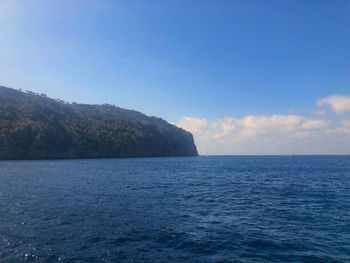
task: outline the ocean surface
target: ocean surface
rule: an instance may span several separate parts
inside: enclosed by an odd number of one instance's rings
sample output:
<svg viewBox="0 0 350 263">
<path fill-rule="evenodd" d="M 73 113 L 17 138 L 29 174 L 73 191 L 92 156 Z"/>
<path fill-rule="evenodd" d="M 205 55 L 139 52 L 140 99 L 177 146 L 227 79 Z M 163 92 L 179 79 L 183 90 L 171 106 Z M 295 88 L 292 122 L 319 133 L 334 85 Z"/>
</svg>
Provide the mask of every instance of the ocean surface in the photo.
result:
<svg viewBox="0 0 350 263">
<path fill-rule="evenodd" d="M 0 161 L 0 262 L 260 262 L 350 262 L 350 156 L 211 156 L 205 157 L 149 158 L 73 160 L 22 161 Z"/>
</svg>

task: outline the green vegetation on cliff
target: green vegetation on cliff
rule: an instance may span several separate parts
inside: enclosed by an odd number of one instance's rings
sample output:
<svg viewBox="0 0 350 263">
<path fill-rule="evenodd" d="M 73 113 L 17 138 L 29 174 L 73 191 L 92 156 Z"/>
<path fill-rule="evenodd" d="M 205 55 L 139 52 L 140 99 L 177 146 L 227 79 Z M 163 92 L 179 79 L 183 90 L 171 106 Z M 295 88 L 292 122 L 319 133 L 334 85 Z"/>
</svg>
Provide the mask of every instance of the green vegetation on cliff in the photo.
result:
<svg viewBox="0 0 350 263">
<path fill-rule="evenodd" d="M 139 112 L 124 109 L 109 105 L 93 105 L 69 103 L 49 98 L 43 94 L 39 95 L 31 92 L 24 92 L 0 86 L 0 159 L 4 160 L 17 159 L 43 159 L 66 158 L 101 158 L 124 157 L 171 156 L 193 156 L 198 154 L 193 140 L 193 136 L 188 132 L 159 118 L 147 116 Z"/>
</svg>

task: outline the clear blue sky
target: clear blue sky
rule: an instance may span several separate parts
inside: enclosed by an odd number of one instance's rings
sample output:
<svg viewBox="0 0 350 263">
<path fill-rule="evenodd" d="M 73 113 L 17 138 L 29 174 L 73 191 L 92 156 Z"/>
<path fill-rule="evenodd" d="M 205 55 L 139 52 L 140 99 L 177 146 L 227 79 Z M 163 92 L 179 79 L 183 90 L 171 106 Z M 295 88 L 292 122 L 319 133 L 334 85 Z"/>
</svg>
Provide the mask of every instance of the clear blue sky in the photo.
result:
<svg viewBox="0 0 350 263">
<path fill-rule="evenodd" d="M 186 1 L 4 1 L 0 4 L 1 51 L 0 83 L 12 87 L 32 90 L 71 101 L 94 103 L 106 102 L 160 116 L 171 120 L 190 115 L 212 119 L 229 115 L 286 113 L 289 107 L 303 111 L 305 106 L 313 105 L 318 98 L 334 93 L 341 94 L 350 93 L 350 1 L 344 1 Z"/>
<path fill-rule="evenodd" d="M 84 0 L 58 1 L 18 1 L 2 0 L 0 4 L 0 85 L 43 93 L 49 96 L 70 101 L 89 103 L 108 103 L 162 117 L 169 121 L 176 122 L 186 115 L 211 121 L 228 116 L 239 118 L 249 115 L 270 115 L 291 113 L 306 116 L 311 108 L 316 108 L 316 100 L 335 94 L 350 95 L 350 1 L 335 0 L 271 1 L 252 0 L 232 1 L 179 0 L 173 1 L 89 1 Z"/>
</svg>

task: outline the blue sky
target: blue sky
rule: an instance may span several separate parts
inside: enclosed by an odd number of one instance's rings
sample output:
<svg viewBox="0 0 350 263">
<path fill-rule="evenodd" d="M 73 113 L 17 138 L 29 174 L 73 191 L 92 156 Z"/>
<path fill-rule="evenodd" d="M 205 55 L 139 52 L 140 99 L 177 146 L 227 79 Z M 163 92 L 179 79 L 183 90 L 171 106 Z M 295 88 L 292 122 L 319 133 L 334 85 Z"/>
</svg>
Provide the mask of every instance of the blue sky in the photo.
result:
<svg viewBox="0 0 350 263">
<path fill-rule="evenodd" d="M 161 117 L 176 124 L 188 117 L 206 121 L 213 124 L 226 117 L 244 120 L 248 116 L 296 115 L 306 118 L 340 122 L 348 120 L 349 115 L 346 111 L 339 115 L 333 111 L 329 102 L 326 113 L 315 116 L 310 113 L 322 110 L 325 104 L 317 105 L 317 101 L 332 95 L 350 96 L 350 1 L 331 1 L 313 0 L 303 1 L 141 1 L 40 1 L 15 1 L 3 0 L 0 4 L 0 31 L 2 36 L 0 40 L 0 85 L 43 93 L 49 96 L 70 101 L 89 103 L 109 103 Z M 230 145 L 225 153 L 238 153 Z M 283 148 L 278 148 L 276 152 L 283 152 Z M 335 123 L 332 128 L 340 128 Z M 337 148 L 333 151 L 345 152 Z"/>
</svg>

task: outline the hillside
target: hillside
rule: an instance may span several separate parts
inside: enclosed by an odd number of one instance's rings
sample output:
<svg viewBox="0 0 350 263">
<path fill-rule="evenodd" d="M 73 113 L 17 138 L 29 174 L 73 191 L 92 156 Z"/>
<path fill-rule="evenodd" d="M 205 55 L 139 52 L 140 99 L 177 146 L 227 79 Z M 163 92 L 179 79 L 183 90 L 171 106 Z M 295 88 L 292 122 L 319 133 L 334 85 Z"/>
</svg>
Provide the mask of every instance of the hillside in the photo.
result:
<svg viewBox="0 0 350 263">
<path fill-rule="evenodd" d="M 188 132 L 159 118 L 147 116 L 139 112 L 124 109 L 109 105 L 93 105 L 69 103 L 49 98 L 43 94 L 39 95 L 31 92 L 24 92 L 0 86 L 0 159 L 4 160 L 19 159 L 50 159 L 73 158 L 103 158 L 126 157 L 175 156 L 195 156 L 197 152 L 192 135 Z"/>
</svg>

